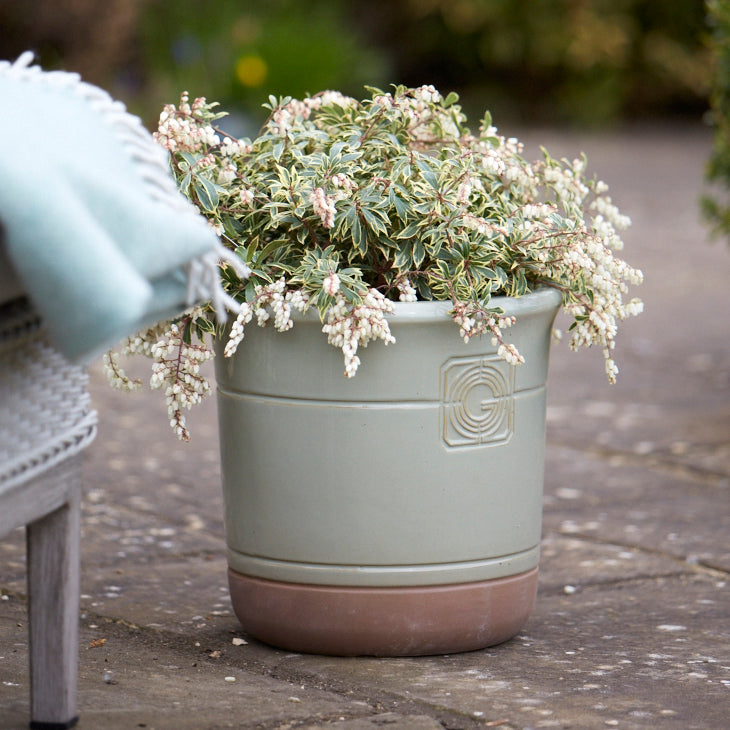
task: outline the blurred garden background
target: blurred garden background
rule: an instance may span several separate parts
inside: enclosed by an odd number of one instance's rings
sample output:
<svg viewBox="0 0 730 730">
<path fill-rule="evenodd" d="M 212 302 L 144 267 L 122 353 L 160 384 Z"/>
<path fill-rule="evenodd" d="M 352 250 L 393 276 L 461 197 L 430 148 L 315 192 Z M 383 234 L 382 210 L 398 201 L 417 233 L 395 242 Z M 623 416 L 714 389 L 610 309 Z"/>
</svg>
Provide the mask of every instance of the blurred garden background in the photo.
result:
<svg viewBox="0 0 730 730">
<path fill-rule="evenodd" d="M 29 48 L 35 51 L 44 67 L 74 70 L 118 96 L 152 127 L 163 103 L 178 100 L 181 90 L 219 100 L 252 127 L 261 121 L 261 105 L 270 94 L 299 96 L 329 88 L 360 96 L 364 85 L 433 83 L 442 93 L 457 90 L 470 117 L 490 108 L 497 123 L 568 124 L 596 127 L 643 119 L 700 118 L 708 108 L 712 62 L 705 0 L 22 0 L 0 0 L 0 57 L 10 60 Z"/>
<path fill-rule="evenodd" d="M 76 71 L 120 99 L 153 130 L 162 105 L 179 101 L 181 91 L 219 101 L 231 114 L 226 124 L 227 132 L 254 137 L 265 117 L 262 105 L 270 95 L 299 97 L 329 88 L 360 97 L 365 85 L 385 88 L 392 84 L 434 84 L 444 95 L 456 90 L 469 119 L 478 120 L 488 108 L 500 130 L 542 126 L 605 130 L 633 123 L 690 122 L 713 129 L 714 143 L 706 174 L 714 192 L 703 199 L 705 217 L 720 237 L 730 237 L 730 35 L 730 0 L 0 0 L 0 58 L 12 59 L 31 48 L 44 68 Z"/>
</svg>

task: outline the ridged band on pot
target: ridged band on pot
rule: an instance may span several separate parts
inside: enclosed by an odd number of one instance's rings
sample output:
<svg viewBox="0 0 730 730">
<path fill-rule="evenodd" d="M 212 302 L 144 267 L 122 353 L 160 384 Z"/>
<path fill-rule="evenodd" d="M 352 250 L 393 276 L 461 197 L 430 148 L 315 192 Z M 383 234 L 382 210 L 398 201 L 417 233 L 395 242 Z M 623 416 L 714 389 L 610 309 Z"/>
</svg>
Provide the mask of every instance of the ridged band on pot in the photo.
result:
<svg viewBox="0 0 730 730">
<path fill-rule="evenodd" d="M 398 303 L 389 322 L 397 343 L 386 346 L 378 341 L 360 353 L 362 363 L 355 378 L 344 378 L 342 352 L 327 344 L 316 312 L 296 319 L 294 328 L 284 334 L 249 324 L 236 356 L 224 359 L 220 342 L 216 362 L 226 527 L 229 565 L 237 573 L 266 580 L 309 585 L 364 587 L 438 586 L 486 581 L 531 571 L 538 563 L 544 458 L 545 392 L 550 329 L 561 300 L 556 291 L 545 289 L 518 299 L 493 299 L 518 322 L 504 333 L 527 361 L 514 367 L 498 357 L 489 335 L 463 344 L 443 302 Z"/>
</svg>

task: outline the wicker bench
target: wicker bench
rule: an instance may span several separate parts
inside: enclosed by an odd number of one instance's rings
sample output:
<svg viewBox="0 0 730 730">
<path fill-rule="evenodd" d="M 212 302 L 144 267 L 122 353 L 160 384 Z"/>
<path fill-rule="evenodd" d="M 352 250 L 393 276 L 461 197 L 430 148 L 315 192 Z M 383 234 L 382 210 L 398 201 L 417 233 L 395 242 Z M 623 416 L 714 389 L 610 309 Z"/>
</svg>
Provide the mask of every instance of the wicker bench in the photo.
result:
<svg viewBox="0 0 730 730">
<path fill-rule="evenodd" d="M 80 500 L 81 496 L 80 451 L 94 439 L 97 415 L 90 409 L 86 372 L 80 367 L 72 365 L 46 341 L 41 322 L 23 298 L 0 304 L 0 538 L 16 527 L 26 525 L 31 699 L 31 728 L 66 728 L 75 725 L 78 649 Z"/>
</svg>

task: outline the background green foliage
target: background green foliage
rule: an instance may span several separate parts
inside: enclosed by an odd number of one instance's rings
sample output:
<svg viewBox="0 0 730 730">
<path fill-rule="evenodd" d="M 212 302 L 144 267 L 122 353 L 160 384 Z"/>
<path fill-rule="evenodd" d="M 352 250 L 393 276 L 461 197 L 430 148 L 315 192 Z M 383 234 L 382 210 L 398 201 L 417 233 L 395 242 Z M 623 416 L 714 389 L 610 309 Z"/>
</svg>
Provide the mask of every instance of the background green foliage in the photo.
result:
<svg viewBox="0 0 730 730">
<path fill-rule="evenodd" d="M 261 117 L 261 106 L 270 94 L 300 97 L 327 88 L 360 93 L 364 85 L 386 77 L 386 53 L 370 48 L 346 16 L 347 0 L 270 0 L 266 2 L 242 2 L 238 0 L 217 0 L 211 13 L 211 4 L 193 0 L 175 2 L 175 11 L 171 20 L 169 2 L 148 2 L 141 19 L 143 29 L 141 46 L 150 83 L 158 99 L 175 102 L 181 90 L 189 90 L 192 95 L 205 95 Z"/>
<path fill-rule="evenodd" d="M 703 41 L 706 9 L 702 0 L 215 0 L 0 0 L 0 56 L 10 59 L 29 47 L 37 50 L 45 66 L 71 68 L 125 100 L 133 110 L 152 123 L 164 102 L 176 100 L 183 89 L 217 99 L 257 123 L 261 120 L 260 107 L 270 93 L 298 96 L 331 87 L 359 97 L 363 85 L 432 83 L 445 93 L 456 89 L 470 115 L 490 107 L 499 121 L 603 123 L 632 117 L 685 114 L 697 116 L 706 109 L 710 74 L 710 54 Z"/>
<path fill-rule="evenodd" d="M 708 89 L 708 54 L 701 41 L 705 14 L 702 0 L 444 0 L 412 0 L 405 2 L 370 0 L 367 10 L 358 3 L 362 16 L 374 13 L 383 38 L 396 54 L 395 65 L 404 76 L 404 83 L 420 83 L 423 75 L 437 86 L 454 87 L 465 98 L 475 95 L 488 99 L 491 110 L 529 121 L 536 119 L 601 123 L 623 117 L 696 111 Z"/>
<path fill-rule="evenodd" d="M 730 0 L 708 0 L 708 7 L 715 64 L 713 78 L 714 82 L 711 97 L 711 115 L 715 130 L 715 135 L 712 154 L 708 163 L 707 179 L 725 190 L 724 196 L 719 190 L 712 196 L 708 195 L 702 200 L 703 211 L 715 234 L 730 237 L 730 207 L 727 192 L 730 187 Z"/>
</svg>

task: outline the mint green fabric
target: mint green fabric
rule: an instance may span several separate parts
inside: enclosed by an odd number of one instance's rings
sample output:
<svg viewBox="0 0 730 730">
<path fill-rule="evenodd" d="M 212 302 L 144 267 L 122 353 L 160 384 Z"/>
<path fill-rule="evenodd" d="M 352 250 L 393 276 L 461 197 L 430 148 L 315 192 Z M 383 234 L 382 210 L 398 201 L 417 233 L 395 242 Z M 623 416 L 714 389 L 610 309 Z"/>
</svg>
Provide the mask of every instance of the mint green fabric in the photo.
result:
<svg viewBox="0 0 730 730">
<path fill-rule="evenodd" d="M 27 55 L 14 64 L 0 63 L 0 219 L 4 232 L 4 246 L 20 283 L 46 324 L 54 344 L 72 360 L 85 360 L 148 324 L 179 312 L 190 304 L 186 265 L 217 249 L 217 236 L 195 208 L 177 191 L 167 168 L 167 156 L 137 120 L 98 88 L 82 83 L 74 74 L 46 73 L 28 66 Z"/>
</svg>

